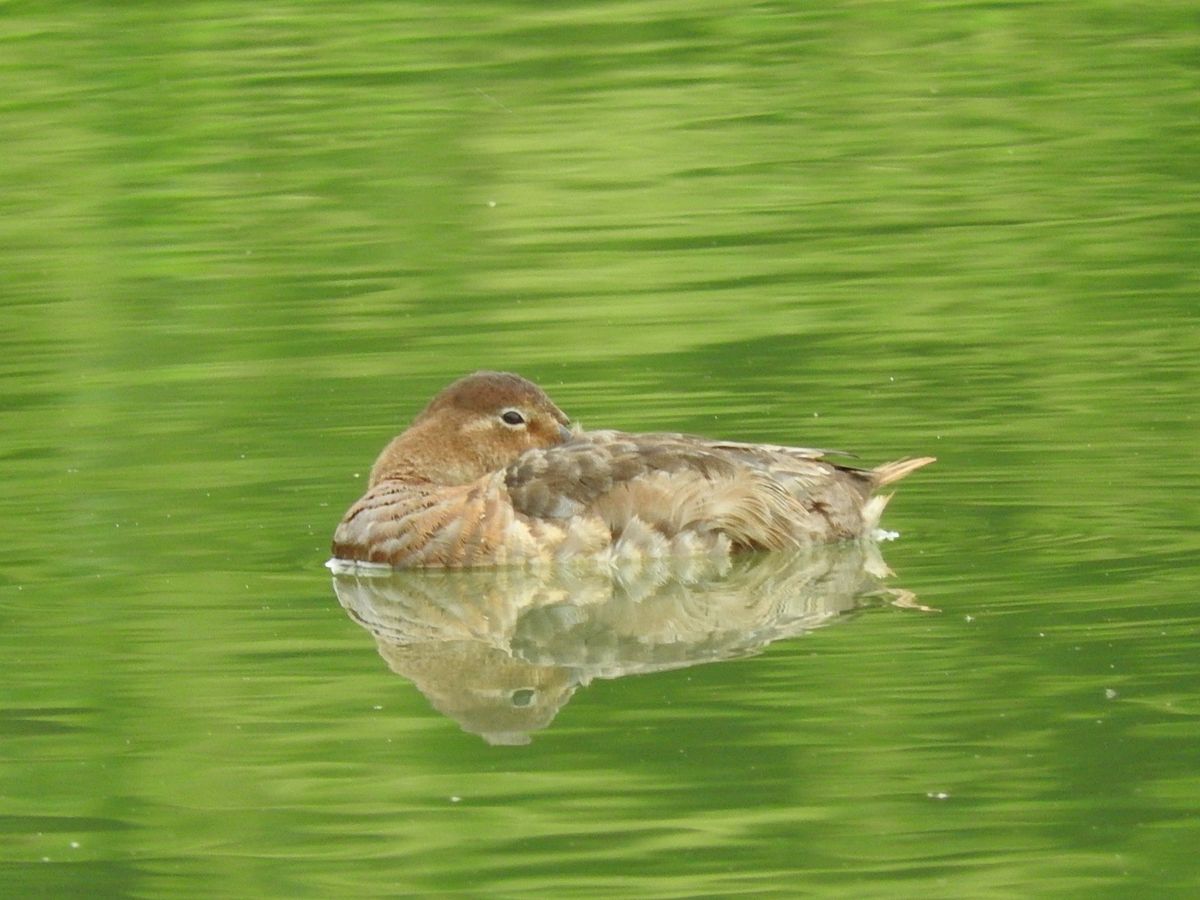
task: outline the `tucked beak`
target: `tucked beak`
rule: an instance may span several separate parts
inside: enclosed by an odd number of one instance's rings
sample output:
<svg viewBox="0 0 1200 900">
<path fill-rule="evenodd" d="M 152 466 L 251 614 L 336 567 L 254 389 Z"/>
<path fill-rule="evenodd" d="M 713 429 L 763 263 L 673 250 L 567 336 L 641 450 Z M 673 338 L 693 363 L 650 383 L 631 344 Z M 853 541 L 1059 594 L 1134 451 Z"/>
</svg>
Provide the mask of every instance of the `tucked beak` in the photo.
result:
<svg viewBox="0 0 1200 900">
<path fill-rule="evenodd" d="M 574 437 L 574 431 L 567 425 L 561 425 L 560 423 L 559 430 L 560 437 L 562 442 L 566 442 L 570 440 Z"/>
</svg>

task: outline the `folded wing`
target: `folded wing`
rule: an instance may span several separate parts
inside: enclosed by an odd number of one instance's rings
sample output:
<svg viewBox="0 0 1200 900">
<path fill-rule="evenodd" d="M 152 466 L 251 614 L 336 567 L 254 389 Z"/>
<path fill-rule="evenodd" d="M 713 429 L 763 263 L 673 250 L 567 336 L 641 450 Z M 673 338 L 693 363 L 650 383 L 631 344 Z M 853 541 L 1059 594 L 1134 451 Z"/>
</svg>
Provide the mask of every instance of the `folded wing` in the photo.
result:
<svg viewBox="0 0 1200 900">
<path fill-rule="evenodd" d="M 860 535 L 862 528 L 861 506 L 872 487 L 869 473 L 828 463 L 819 450 L 719 442 L 672 434 L 626 434 L 618 432 L 589 432 L 557 447 L 527 453 L 505 471 L 505 483 L 516 513 L 536 519 L 563 519 L 582 516 L 600 516 L 617 537 L 629 527 L 648 525 L 669 538 L 685 533 L 724 534 L 736 549 L 778 549 L 810 540 L 827 540 Z"/>
</svg>

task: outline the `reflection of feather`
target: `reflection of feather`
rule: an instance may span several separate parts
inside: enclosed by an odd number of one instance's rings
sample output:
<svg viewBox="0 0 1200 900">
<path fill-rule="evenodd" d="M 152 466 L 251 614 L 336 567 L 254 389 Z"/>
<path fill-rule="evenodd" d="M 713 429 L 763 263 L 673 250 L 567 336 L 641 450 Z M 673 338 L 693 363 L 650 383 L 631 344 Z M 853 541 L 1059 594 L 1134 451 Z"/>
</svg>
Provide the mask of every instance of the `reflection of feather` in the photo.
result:
<svg viewBox="0 0 1200 900">
<path fill-rule="evenodd" d="M 751 655 L 773 641 L 823 626 L 882 590 L 881 581 L 889 572 L 874 544 L 856 543 L 718 560 L 696 557 L 675 560 L 653 559 L 611 567 L 581 566 L 401 572 L 382 570 L 370 575 L 347 564 L 335 564 L 334 589 L 347 614 L 374 635 L 380 653 L 395 672 L 413 681 L 437 709 L 494 743 L 522 743 L 530 731 L 545 727 L 578 687 L 598 677 L 613 678 Z"/>
</svg>

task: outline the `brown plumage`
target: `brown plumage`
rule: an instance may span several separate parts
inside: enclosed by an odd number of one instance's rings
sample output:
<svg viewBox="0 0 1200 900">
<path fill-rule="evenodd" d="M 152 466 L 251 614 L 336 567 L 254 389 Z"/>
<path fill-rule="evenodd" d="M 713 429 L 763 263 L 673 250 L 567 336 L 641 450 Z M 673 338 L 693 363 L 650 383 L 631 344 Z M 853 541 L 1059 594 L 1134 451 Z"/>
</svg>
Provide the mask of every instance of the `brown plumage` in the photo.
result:
<svg viewBox="0 0 1200 900">
<path fill-rule="evenodd" d="M 901 460 L 867 470 L 829 462 L 822 450 L 720 441 L 679 434 L 638 434 L 570 429 L 568 418 L 539 387 L 516 375 L 479 371 L 449 385 L 385 448 L 373 466 L 367 493 L 350 508 L 335 532 L 332 551 L 336 559 L 396 566 L 479 566 L 585 557 L 599 559 L 705 554 L 720 556 L 747 550 L 767 550 L 870 536 L 889 497 L 874 492 L 935 460 L 931 457 Z"/>
</svg>

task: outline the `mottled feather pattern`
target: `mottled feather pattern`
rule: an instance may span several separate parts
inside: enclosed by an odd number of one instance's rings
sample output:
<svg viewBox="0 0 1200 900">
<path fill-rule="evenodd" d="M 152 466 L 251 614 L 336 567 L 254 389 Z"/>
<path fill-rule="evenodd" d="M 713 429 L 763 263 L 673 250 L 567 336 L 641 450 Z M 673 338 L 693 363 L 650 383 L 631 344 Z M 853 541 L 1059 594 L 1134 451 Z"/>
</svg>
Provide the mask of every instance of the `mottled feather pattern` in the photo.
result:
<svg viewBox="0 0 1200 900">
<path fill-rule="evenodd" d="M 560 505 L 560 497 L 576 504 L 590 504 L 616 486 L 653 473 L 691 470 L 702 475 L 717 475 L 720 468 L 725 476 L 734 476 L 735 469 L 702 448 L 678 441 L 666 442 L 656 435 L 633 436 L 611 431 L 583 434 L 557 447 L 529 452 L 506 470 L 506 483 L 517 509 L 528 515 L 541 516 Z"/>
<path fill-rule="evenodd" d="M 339 559 L 398 566 L 456 567 L 528 562 L 677 556 L 777 549 L 868 536 L 888 499 L 872 493 L 933 459 L 900 460 L 869 471 L 828 462 L 820 450 L 710 440 L 686 435 L 567 430 L 568 419 L 535 384 L 504 373 L 477 373 L 453 384 L 435 398 L 406 431 L 390 443 L 373 466 L 369 492 L 350 508 L 334 535 L 333 553 Z"/>
<path fill-rule="evenodd" d="M 825 462 L 805 448 L 766 448 L 676 434 L 631 435 L 608 431 L 586 433 L 579 439 L 548 450 L 530 452 L 506 471 L 506 481 L 516 510 L 527 515 L 571 514 L 594 505 L 616 531 L 634 515 L 671 533 L 685 530 L 728 533 L 737 549 L 778 549 L 806 541 L 853 537 L 863 529 L 859 509 L 871 491 L 871 473 Z"/>
</svg>

